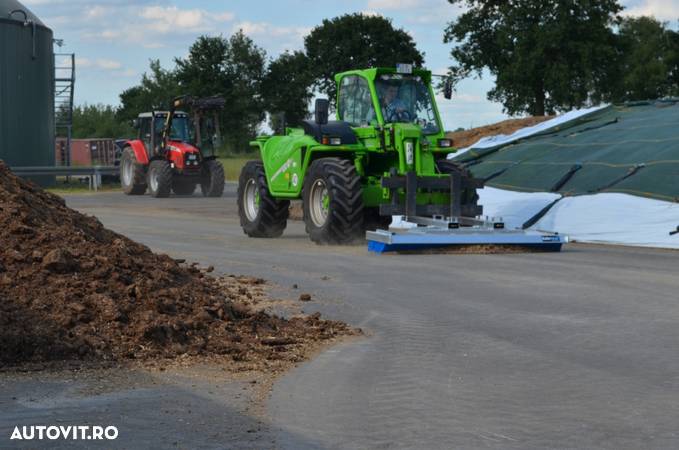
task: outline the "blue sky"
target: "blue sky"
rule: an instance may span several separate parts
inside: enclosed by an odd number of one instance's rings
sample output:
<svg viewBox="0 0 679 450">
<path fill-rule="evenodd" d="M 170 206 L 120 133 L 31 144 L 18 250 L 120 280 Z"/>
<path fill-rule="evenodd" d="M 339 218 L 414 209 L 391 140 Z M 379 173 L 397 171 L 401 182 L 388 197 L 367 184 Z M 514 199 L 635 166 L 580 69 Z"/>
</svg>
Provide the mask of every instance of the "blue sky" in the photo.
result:
<svg viewBox="0 0 679 450">
<path fill-rule="evenodd" d="M 378 14 L 391 19 L 395 25 L 408 31 L 414 38 L 420 50 L 425 52 L 427 67 L 441 74 L 450 63 L 450 44 L 443 44 L 443 30 L 448 22 L 460 13 L 460 9 L 451 5 L 445 0 L 281 0 L 277 1 L 249 0 L 210 1 L 198 0 L 20 0 L 28 7 L 66 43 L 60 51 L 77 53 L 76 103 L 118 104 L 118 94 L 123 90 L 138 83 L 142 73 L 147 70 L 149 59 L 159 59 L 164 67 L 172 67 L 174 56 L 185 56 L 191 43 L 201 34 L 228 36 L 240 28 L 273 58 L 286 49 L 293 50 L 302 48 L 304 35 L 324 19 L 352 12 Z M 491 77 L 478 80 L 466 80 L 459 85 L 457 93 L 451 101 L 439 100 L 446 129 L 477 126 L 505 119 L 501 106 L 486 99 L 486 92 L 494 85 Z M 626 14 L 650 14 L 676 25 L 679 14 L 679 0 L 621 0 L 627 8 Z"/>
</svg>

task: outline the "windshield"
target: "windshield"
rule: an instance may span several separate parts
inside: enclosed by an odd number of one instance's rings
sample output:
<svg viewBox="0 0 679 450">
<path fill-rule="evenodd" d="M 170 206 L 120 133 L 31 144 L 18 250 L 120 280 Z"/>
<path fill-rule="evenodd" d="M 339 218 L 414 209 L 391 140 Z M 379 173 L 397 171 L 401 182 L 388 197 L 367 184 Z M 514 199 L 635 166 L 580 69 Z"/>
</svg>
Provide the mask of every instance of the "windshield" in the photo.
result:
<svg viewBox="0 0 679 450">
<path fill-rule="evenodd" d="M 192 142 L 192 135 L 191 137 L 188 118 L 184 115 L 175 115 L 173 118 L 169 139 L 173 141 L 188 142 Z M 155 131 L 158 136 L 161 136 L 165 125 L 165 117 L 159 120 L 155 120 Z"/>
<path fill-rule="evenodd" d="M 409 123 L 414 123 L 420 126 L 424 134 L 434 134 L 440 131 L 434 110 L 433 103 L 428 87 L 419 76 L 392 74 L 390 75 L 381 75 L 375 82 L 377 92 L 383 117 L 386 123 L 404 122 Z"/>
</svg>

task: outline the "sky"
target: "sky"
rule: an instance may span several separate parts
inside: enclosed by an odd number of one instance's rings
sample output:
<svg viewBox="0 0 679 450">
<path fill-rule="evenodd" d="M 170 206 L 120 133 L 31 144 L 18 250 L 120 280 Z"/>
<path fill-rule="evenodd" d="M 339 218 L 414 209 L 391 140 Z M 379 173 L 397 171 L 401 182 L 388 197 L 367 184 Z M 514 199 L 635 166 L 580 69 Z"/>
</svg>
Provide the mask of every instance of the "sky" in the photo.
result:
<svg viewBox="0 0 679 450">
<path fill-rule="evenodd" d="M 412 35 L 419 49 L 425 53 L 426 66 L 435 73 L 443 73 L 452 62 L 450 58 L 451 44 L 443 44 L 443 29 L 463 11 L 446 0 L 348 0 L 340 1 L 318 0 L 239 0 L 217 1 L 195 0 L 19 0 L 54 31 L 54 38 L 64 40 L 64 45 L 55 52 L 76 53 L 76 79 L 75 100 L 77 104 L 119 104 L 119 94 L 125 89 L 138 84 L 142 74 L 148 70 L 149 60 L 158 58 L 165 69 L 173 67 L 174 57 L 185 57 L 191 44 L 201 35 L 230 35 L 240 28 L 273 58 L 284 51 L 302 49 L 304 36 L 324 19 L 355 12 L 381 15 L 392 20 L 395 26 L 404 29 Z M 505 120 L 501 105 L 487 100 L 486 93 L 493 87 L 493 78 L 487 75 L 482 78 L 465 80 L 457 86 L 457 91 L 452 100 L 437 99 L 446 129 L 467 128 Z M 679 0 L 622 0 L 627 15 L 652 15 L 671 24 L 674 29 L 679 19 Z"/>
</svg>

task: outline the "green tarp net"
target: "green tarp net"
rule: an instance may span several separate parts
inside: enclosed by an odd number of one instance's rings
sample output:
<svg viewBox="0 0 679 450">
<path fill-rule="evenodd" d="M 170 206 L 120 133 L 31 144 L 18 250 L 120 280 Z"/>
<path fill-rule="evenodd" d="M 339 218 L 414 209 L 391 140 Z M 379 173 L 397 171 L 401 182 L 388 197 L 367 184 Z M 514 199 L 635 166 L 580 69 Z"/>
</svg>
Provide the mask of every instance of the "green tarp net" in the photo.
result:
<svg viewBox="0 0 679 450">
<path fill-rule="evenodd" d="M 472 149 L 454 159 L 467 164 L 476 177 L 487 179 L 486 185 L 503 189 L 533 192 L 558 192 L 564 195 L 576 195 L 603 192 L 620 192 L 679 203 L 679 101 L 655 101 L 607 107 L 515 142 L 490 148 Z"/>
</svg>

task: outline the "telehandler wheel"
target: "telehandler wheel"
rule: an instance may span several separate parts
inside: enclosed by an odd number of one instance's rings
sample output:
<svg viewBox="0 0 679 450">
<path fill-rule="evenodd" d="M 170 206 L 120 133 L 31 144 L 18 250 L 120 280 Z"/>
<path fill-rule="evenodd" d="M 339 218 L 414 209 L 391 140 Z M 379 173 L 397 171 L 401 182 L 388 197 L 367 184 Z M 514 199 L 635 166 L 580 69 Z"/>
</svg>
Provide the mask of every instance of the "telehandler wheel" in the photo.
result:
<svg viewBox="0 0 679 450">
<path fill-rule="evenodd" d="M 154 197 L 159 198 L 169 197 L 171 191 L 173 174 L 172 173 L 172 169 L 169 162 L 162 160 L 155 160 L 150 162 L 148 173 L 148 185 L 150 194 Z"/>
<path fill-rule="evenodd" d="M 218 160 L 211 159 L 204 162 L 203 168 L 203 172 L 201 180 L 201 190 L 204 196 L 209 197 L 221 197 L 223 193 L 225 182 L 224 169 L 222 165 Z"/>
<path fill-rule="evenodd" d="M 139 164 L 133 151 L 130 147 L 126 147 L 122 154 L 120 164 L 120 174 L 121 186 L 125 194 L 130 195 L 143 195 L 146 191 L 147 187 L 143 165 Z"/>
<path fill-rule="evenodd" d="M 194 180 L 190 180 L 179 178 L 175 178 L 172 183 L 172 191 L 177 195 L 190 195 L 194 193 L 196 188 L 196 183 Z"/>
<path fill-rule="evenodd" d="M 361 236 L 363 232 L 364 211 L 361 180 L 353 165 L 350 161 L 337 158 L 321 158 L 312 163 L 305 178 L 303 193 L 304 215 L 306 230 L 312 241 L 321 244 L 344 244 L 352 242 Z"/>
<path fill-rule="evenodd" d="M 457 173 L 468 178 L 473 178 L 473 176 L 469 170 L 458 163 L 454 161 L 444 159 L 436 162 L 439 172 L 444 174 Z M 463 205 L 470 205 L 477 206 L 479 198 L 478 194 L 474 188 L 467 188 L 462 192 L 461 203 Z"/>
<path fill-rule="evenodd" d="M 279 200 L 271 196 L 268 188 L 266 176 L 262 162 L 258 161 L 248 161 L 241 171 L 237 193 L 237 199 L 240 222 L 245 234 L 251 237 L 264 238 L 273 238 L 281 236 L 287 224 L 290 202 L 286 200 Z"/>
</svg>

